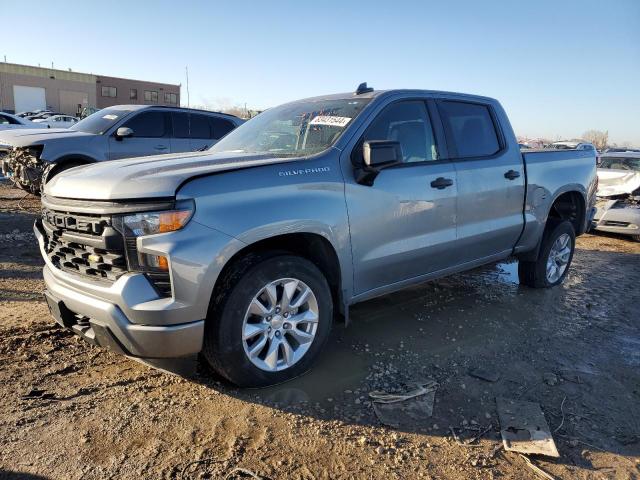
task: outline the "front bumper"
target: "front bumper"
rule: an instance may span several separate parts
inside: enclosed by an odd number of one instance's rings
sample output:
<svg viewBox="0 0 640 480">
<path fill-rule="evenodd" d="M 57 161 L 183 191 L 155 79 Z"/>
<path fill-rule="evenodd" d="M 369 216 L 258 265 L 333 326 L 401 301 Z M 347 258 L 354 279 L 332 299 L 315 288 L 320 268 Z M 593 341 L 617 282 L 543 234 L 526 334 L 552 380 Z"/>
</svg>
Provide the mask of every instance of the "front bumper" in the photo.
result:
<svg viewBox="0 0 640 480">
<path fill-rule="evenodd" d="M 147 358 L 174 358 L 198 353 L 201 349 L 204 330 L 204 320 L 169 326 L 136 325 L 130 322 L 117 305 L 74 291 L 57 280 L 49 267 L 44 266 L 44 277 L 46 286 L 45 297 L 52 315 L 59 324 L 79 335 L 88 342 L 129 356 Z"/>
<path fill-rule="evenodd" d="M 616 200 L 600 203 L 597 209 L 594 220 L 594 227 L 596 230 L 625 235 L 640 235 L 640 207 L 631 204 L 626 206 L 622 206 L 616 205 L 622 201 Z"/>
<path fill-rule="evenodd" d="M 78 334 L 88 341 L 130 356 L 146 358 L 172 358 L 191 355 L 201 350 L 204 332 L 204 322 L 213 285 L 224 263 L 221 257 L 227 251 L 224 247 L 229 238 L 193 221 L 182 231 L 139 239 L 138 247 L 142 251 L 169 256 L 174 293 L 170 298 L 160 296 L 146 276 L 140 273 L 126 273 L 112 283 L 101 282 L 58 269 L 50 261 L 44 249 L 45 240 L 42 227 L 37 220 L 34 229 L 45 262 L 44 275 L 47 302 L 53 315 L 60 324 Z"/>
</svg>

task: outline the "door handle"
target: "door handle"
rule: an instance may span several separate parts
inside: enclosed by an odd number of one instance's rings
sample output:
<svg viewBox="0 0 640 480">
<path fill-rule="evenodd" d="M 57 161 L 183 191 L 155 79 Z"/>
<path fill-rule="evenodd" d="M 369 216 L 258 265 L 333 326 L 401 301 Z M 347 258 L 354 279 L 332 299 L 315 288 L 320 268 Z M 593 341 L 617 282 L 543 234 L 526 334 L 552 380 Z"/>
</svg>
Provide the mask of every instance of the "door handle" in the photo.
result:
<svg viewBox="0 0 640 480">
<path fill-rule="evenodd" d="M 154 148 L 157 150 L 167 150 L 168 148 L 167 146 L 163 145 L 156 145 Z"/>
<path fill-rule="evenodd" d="M 520 177 L 520 173 L 518 171 L 512 170 L 508 170 L 510 171 L 505 172 L 504 177 L 510 180 L 513 180 L 519 177 Z"/>
<path fill-rule="evenodd" d="M 442 177 L 438 177 L 438 178 L 430 183 L 430 184 L 432 188 L 443 189 L 449 187 L 453 185 L 453 180 L 446 178 Z"/>
</svg>

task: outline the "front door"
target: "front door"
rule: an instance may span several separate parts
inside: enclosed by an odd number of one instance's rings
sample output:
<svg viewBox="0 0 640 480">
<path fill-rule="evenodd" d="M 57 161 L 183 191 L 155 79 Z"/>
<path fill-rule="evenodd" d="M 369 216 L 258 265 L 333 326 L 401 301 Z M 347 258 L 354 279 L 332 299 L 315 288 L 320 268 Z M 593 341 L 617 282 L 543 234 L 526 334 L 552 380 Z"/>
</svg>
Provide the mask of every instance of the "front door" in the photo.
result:
<svg viewBox="0 0 640 480">
<path fill-rule="evenodd" d="M 457 100 L 440 100 L 438 106 L 447 138 L 450 156 L 454 159 L 458 182 L 457 225 L 457 250 L 459 254 L 459 264 L 508 255 L 518 240 L 523 228 L 523 208 L 525 189 L 525 177 L 522 156 L 518 149 L 508 149 L 499 128 L 495 111 L 491 105 Z"/>
<path fill-rule="evenodd" d="M 404 163 L 381 171 L 371 186 L 359 185 L 352 177 L 346 180 L 346 197 L 350 226 L 354 267 L 354 293 L 358 294 L 447 268 L 455 264 L 455 254 L 450 247 L 456 238 L 456 199 L 457 185 L 455 169 L 451 162 L 439 159 L 435 137 L 425 100 L 407 100 L 393 103 L 387 106 L 377 115 L 354 148 L 355 163 L 360 161 L 362 142 L 369 140 L 392 140 L 401 143 Z"/>
<path fill-rule="evenodd" d="M 109 137 L 109 151 L 110 159 L 117 159 L 152 155 L 170 153 L 170 126 L 168 114 L 164 112 L 151 110 L 136 114 L 119 127 L 127 127 L 132 129 L 134 135 L 124 138 L 117 138 L 114 134 Z"/>
</svg>

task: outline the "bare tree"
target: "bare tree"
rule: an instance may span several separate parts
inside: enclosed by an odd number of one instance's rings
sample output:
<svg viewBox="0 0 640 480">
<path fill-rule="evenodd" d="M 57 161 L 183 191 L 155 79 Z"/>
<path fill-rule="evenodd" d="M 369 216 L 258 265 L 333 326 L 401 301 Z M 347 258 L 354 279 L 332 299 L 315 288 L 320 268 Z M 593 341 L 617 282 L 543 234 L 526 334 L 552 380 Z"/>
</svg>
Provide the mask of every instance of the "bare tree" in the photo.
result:
<svg viewBox="0 0 640 480">
<path fill-rule="evenodd" d="M 232 107 L 228 107 L 221 109 L 222 113 L 226 113 L 229 114 L 234 115 L 241 118 L 249 118 L 248 112 L 247 111 L 244 107 L 236 106 L 230 106 Z"/>
<path fill-rule="evenodd" d="M 592 143 L 598 150 L 602 150 L 606 148 L 608 144 L 608 135 L 609 137 L 608 131 L 589 130 L 583 134 L 583 138 L 588 141 Z"/>
</svg>

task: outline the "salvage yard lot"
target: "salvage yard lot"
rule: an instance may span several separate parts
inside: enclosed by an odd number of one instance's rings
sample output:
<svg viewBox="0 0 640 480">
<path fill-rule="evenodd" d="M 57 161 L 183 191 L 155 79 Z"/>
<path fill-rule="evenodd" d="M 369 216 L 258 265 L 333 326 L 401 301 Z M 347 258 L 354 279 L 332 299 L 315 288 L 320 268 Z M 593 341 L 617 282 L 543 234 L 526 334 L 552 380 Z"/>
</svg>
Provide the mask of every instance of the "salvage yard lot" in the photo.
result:
<svg viewBox="0 0 640 480">
<path fill-rule="evenodd" d="M 475 270 L 366 302 L 353 308 L 351 326 L 336 324 L 326 350 L 315 369 L 297 380 L 263 390 L 237 390 L 215 380 L 192 358 L 178 364 L 180 376 L 163 372 L 82 342 L 53 323 L 42 297 L 42 264 L 31 229 L 39 201 L 3 183 L 0 191 L 0 478 L 92 479 L 105 478 L 223 478 L 239 466 L 271 479 L 372 478 L 539 479 L 521 456 L 502 450 L 495 397 L 539 403 L 561 456 L 557 459 L 531 457 L 536 465 L 558 479 L 628 479 L 640 477 L 640 243 L 616 237 L 586 235 L 579 238 L 571 273 L 563 285 L 546 291 L 518 287 L 514 263 Z M 438 383 L 432 417 L 409 427 L 393 428 L 381 425 L 368 399 L 370 390 L 405 391 L 430 380 Z M 468 375 L 477 366 L 487 372 L 493 382 Z M 477 440 L 461 446 L 452 435 L 452 427 L 462 441 Z"/>
</svg>

